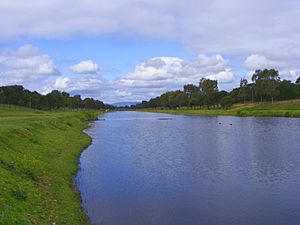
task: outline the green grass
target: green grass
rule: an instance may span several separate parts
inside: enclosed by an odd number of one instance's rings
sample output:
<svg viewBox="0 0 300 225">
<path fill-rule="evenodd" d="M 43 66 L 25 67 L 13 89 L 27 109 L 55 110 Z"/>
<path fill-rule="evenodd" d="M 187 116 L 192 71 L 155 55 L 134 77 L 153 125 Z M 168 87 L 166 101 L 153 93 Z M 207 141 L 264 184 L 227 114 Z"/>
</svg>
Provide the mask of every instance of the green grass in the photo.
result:
<svg viewBox="0 0 300 225">
<path fill-rule="evenodd" d="M 79 192 L 74 188 L 73 181 L 73 175 L 75 175 L 78 168 L 78 158 L 82 150 L 89 145 L 91 139 L 81 131 L 89 126 L 87 121 L 95 119 L 100 112 L 91 111 L 73 112 L 46 112 L 19 107 L 11 107 L 0 105 L 0 225 L 35 224 L 41 224 L 43 225 L 55 223 L 59 225 L 67 224 L 74 225 L 81 225 L 88 224 L 87 219 L 82 210 Z"/>
<path fill-rule="evenodd" d="M 140 111 L 167 113 L 177 114 L 198 115 L 217 115 L 240 116 L 259 116 L 282 117 L 296 117 L 300 118 L 300 100 L 292 100 L 288 101 L 280 101 L 272 103 L 257 103 L 237 104 L 233 105 L 229 110 L 221 109 L 209 109 L 211 110 L 203 109 L 144 109 Z"/>
</svg>

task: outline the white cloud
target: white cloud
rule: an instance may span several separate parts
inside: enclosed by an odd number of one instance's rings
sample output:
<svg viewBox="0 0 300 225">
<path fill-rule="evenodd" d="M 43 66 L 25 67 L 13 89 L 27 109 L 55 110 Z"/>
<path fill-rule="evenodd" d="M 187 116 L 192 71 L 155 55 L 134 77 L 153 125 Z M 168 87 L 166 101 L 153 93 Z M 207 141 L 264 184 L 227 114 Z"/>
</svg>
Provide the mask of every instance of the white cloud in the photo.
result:
<svg viewBox="0 0 300 225">
<path fill-rule="evenodd" d="M 41 89 L 42 93 L 48 93 L 54 90 L 66 91 L 72 93 L 76 92 L 77 94 L 80 93 L 84 93 L 88 98 L 89 93 L 93 93 L 95 92 L 99 93 L 101 90 L 101 86 L 102 82 L 101 78 L 96 76 L 84 75 L 84 76 L 73 78 L 75 77 L 59 76 L 61 77 L 52 78 L 44 80 L 44 85 Z"/>
<path fill-rule="evenodd" d="M 64 0 L 66 1 L 50 0 L 33 2 L 29 0 L 20 1 L 0 0 L 0 19 L 0 42 L 22 38 L 38 39 L 47 39 L 86 36 L 98 36 L 112 34 L 122 38 L 145 38 L 171 41 L 184 44 L 185 48 L 197 54 L 206 53 L 192 60 L 185 60 L 174 57 L 158 57 L 147 60 L 137 65 L 135 69 L 118 80 L 112 81 L 104 81 L 96 77 L 86 77 L 86 74 L 98 74 L 99 66 L 91 61 L 82 64 L 72 65 L 71 70 L 76 73 L 83 74 L 76 81 L 70 77 L 70 81 L 58 80 L 57 87 L 68 88 L 72 91 L 81 90 L 87 93 L 96 94 L 96 89 L 101 87 L 100 91 L 106 99 L 110 99 L 118 94 L 115 90 L 128 93 L 125 98 L 144 99 L 161 93 L 166 90 L 180 88 L 182 84 L 190 82 L 197 83 L 200 77 L 218 78 L 220 85 L 229 85 L 234 79 L 234 73 L 227 61 L 221 55 L 229 57 L 231 62 L 235 63 L 235 69 L 240 71 L 243 66 L 248 70 L 252 70 L 273 67 L 280 71 L 282 77 L 294 79 L 299 72 L 300 50 L 300 0 L 277 1 L 271 0 L 246 0 L 242 1 L 230 0 L 185 0 L 120 0 L 100 1 L 96 0 L 78 1 Z M 14 83 L 30 82 L 54 75 L 59 73 L 50 56 L 39 54 L 37 49 L 29 45 L 25 45 L 15 52 L 3 53 L 0 57 L 0 81 L 2 85 Z M 236 65 L 239 59 L 248 56 L 243 65 Z M 123 9 L 131 9 L 129 13 Z"/>
<path fill-rule="evenodd" d="M 273 68 L 279 71 L 279 74 L 282 79 L 286 79 L 290 80 L 295 81 L 300 74 L 300 70 L 299 61 L 297 58 L 298 57 L 294 58 L 293 57 L 289 58 L 283 57 L 285 58 L 279 58 L 278 55 L 268 56 L 256 54 L 252 54 L 246 58 L 243 64 L 244 67 L 250 70 L 248 74 L 249 77 L 251 77 L 255 70 L 260 69 L 269 69 Z"/>
<path fill-rule="evenodd" d="M 254 70 L 258 69 L 271 68 L 282 68 L 288 65 L 287 64 L 285 61 L 272 59 L 268 58 L 264 55 L 255 54 L 251 54 L 251 55 L 247 57 L 244 63 L 244 66 L 248 69 Z"/>
<path fill-rule="evenodd" d="M 216 80 L 220 83 L 230 83 L 234 81 L 235 80 L 235 76 L 231 69 L 225 69 L 225 71 L 222 71 L 216 74 L 207 76 L 207 78 L 211 79 Z"/>
<path fill-rule="evenodd" d="M 231 82 L 236 78 L 230 68 L 227 68 L 227 61 L 220 55 L 214 55 L 210 57 L 202 54 L 192 60 L 185 60 L 175 57 L 158 57 L 147 60 L 137 65 L 134 72 L 130 73 L 122 79 L 120 80 L 122 85 L 125 86 L 137 88 L 172 88 L 170 89 L 178 88 L 187 83 L 197 83 L 203 77 L 218 79 L 220 83 Z M 149 61 L 154 62 L 157 66 L 149 65 Z"/>
<path fill-rule="evenodd" d="M 82 74 L 90 74 L 97 73 L 99 71 L 99 67 L 97 63 L 96 63 L 91 60 L 86 60 L 82 61 L 77 64 L 71 66 L 70 69 L 72 72 Z"/>
<path fill-rule="evenodd" d="M 74 2 L 70 0 L 61 1 L 53 0 L 34 2 L 28 0 L 20 1 L 1 0 L 0 5 L 1 19 L 0 24 L 1 30 L 0 39 L 4 40 L 22 37 L 47 38 L 62 38 L 80 35 L 98 36 L 108 34 L 145 37 L 173 40 L 183 43 L 189 48 L 197 52 L 224 53 L 234 53 L 243 52 L 252 53 L 279 52 L 282 56 L 300 48 L 299 38 L 300 32 L 300 0 L 275 1 L 271 0 L 246 0 L 242 1 L 230 0 L 225 1 L 221 0 L 189 0 L 185 1 L 177 0 L 120 0 L 102 1 L 94 0 Z M 123 9 L 131 9 L 129 13 Z"/>
<path fill-rule="evenodd" d="M 38 49 L 33 47 L 30 45 L 23 45 L 18 50 L 11 52 L 2 53 L 0 56 L 0 81 L 2 85 L 20 83 L 31 81 L 59 74 L 59 72 L 50 56 L 48 55 L 42 55 L 38 53 Z"/>
<path fill-rule="evenodd" d="M 189 83 L 197 84 L 202 77 L 213 79 L 218 79 L 220 85 L 235 81 L 235 76 L 232 70 L 227 67 L 228 61 L 220 55 L 207 56 L 202 54 L 191 60 L 186 60 L 176 57 L 156 57 L 143 61 L 136 66 L 133 72 L 131 72 L 119 79 L 113 80 L 105 80 L 97 74 L 89 75 L 85 75 L 78 77 L 67 77 L 63 76 L 51 79 L 46 82 L 42 92 L 48 92 L 54 89 L 58 89 L 62 91 L 66 91 L 73 94 L 81 93 L 83 97 L 93 97 L 103 100 L 107 102 L 143 100 L 155 97 L 169 90 L 173 90 L 182 89 L 183 85 Z"/>
<path fill-rule="evenodd" d="M 68 77 L 60 77 L 56 78 L 53 89 L 63 89 L 67 88 L 70 82 L 70 78 Z"/>
</svg>

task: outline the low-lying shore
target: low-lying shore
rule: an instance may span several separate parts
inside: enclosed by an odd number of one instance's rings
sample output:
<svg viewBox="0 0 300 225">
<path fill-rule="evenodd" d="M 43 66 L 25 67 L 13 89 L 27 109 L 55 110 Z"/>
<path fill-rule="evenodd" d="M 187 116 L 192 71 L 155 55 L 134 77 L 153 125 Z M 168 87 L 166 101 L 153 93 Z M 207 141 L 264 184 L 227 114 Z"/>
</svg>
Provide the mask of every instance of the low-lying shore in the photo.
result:
<svg viewBox="0 0 300 225">
<path fill-rule="evenodd" d="M 88 121 L 96 119 L 101 112 L 97 111 L 65 112 L 46 112 L 17 107 L 10 107 L 0 106 L 0 225 L 23 224 L 50 224 L 55 223 L 60 225 L 65 224 L 80 225 L 89 224 L 85 214 L 82 209 L 79 192 L 75 188 L 73 182 L 73 177 L 78 169 L 78 159 L 82 151 L 88 146 L 91 141 L 90 137 L 82 131 L 88 127 Z"/>
<path fill-rule="evenodd" d="M 169 109 L 163 109 L 155 108 L 138 110 L 148 112 L 167 113 L 175 114 L 198 115 L 214 115 L 237 116 L 256 116 L 279 117 L 293 117 L 300 118 L 300 100 L 296 100 L 284 101 L 280 101 L 272 103 L 257 103 L 235 104 L 231 108 L 226 110 L 218 108 L 219 109 L 199 109 L 195 108 L 193 109 L 189 108 Z"/>
</svg>

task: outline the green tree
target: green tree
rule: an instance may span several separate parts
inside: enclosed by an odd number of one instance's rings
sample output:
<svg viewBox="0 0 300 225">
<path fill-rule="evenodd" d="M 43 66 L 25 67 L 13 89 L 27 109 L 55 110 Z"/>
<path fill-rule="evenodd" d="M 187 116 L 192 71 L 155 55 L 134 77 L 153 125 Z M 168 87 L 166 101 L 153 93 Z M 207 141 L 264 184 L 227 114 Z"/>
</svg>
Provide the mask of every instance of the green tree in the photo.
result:
<svg viewBox="0 0 300 225">
<path fill-rule="evenodd" d="M 202 107 L 203 105 L 203 98 L 199 95 L 195 95 L 197 96 L 194 96 L 190 99 L 188 104 L 189 106 L 189 107 L 193 108 L 198 106 Z"/>
<path fill-rule="evenodd" d="M 279 80 L 280 82 L 278 71 L 277 71 L 273 69 L 266 69 L 262 70 L 256 70 L 252 77 L 252 81 L 256 82 L 255 83 L 254 87 L 255 91 L 256 94 L 260 96 L 262 102 L 264 97 L 270 97 L 273 104 L 274 97 L 278 95 L 279 95 L 278 86 L 279 88 Z"/>
<path fill-rule="evenodd" d="M 296 88 L 297 85 L 288 80 L 284 80 L 279 83 L 279 89 L 280 95 L 277 97 L 281 100 L 285 100 L 292 99 L 296 98 L 297 95 Z"/>
<path fill-rule="evenodd" d="M 0 104 L 5 104 L 6 102 L 6 97 L 4 91 L 0 89 Z"/>
<path fill-rule="evenodd" d="M 187 106 L 188 104 L 188 96 L 183 92 L 179 90 L 178 91 L 168 92 L 168 97 L 169 107 L 174 108 L 178 107 Z"/>
<path fill-rule="evenodd" d="M 222 98 L 220 102 L 221 105 L 223 109 L 227 109 L 231 107 L 233 105 L 234 101 L 234 99 L 230 96 L 226 96 Z"/>
<path fill-rule="evenodd" d="M 249 87 L 248 89 L 248 83 L 247 79 L 243 78 L 240 81 L 239 96 L 242 100 L 243 98 L 244 105 L 246 101 L 246 97 L 248 96 L 249 89 L 248 91 Z"/>
<path fill-rule="evenodd" d="M 209 110 L 210 106 L 215 105 L 217 104 L 216 99 L 218 91 L 218 87 L 217 82 L 216 80 L 212 80 L 204 78 L 202 78 L 199 83 L 199 86 L 200 94 L 203 98 L 204 99 L 204 103 L 207 107 Z"/>
<path fill-rule="evenodd" d="M 196 86 L 192 84 L 186 84 L 188 85 L 184 85 L 184 93 L 189 97 L 187 98 L 191 98 L 195 96 L 199 95 L 199 88 Z"/>
</svg>

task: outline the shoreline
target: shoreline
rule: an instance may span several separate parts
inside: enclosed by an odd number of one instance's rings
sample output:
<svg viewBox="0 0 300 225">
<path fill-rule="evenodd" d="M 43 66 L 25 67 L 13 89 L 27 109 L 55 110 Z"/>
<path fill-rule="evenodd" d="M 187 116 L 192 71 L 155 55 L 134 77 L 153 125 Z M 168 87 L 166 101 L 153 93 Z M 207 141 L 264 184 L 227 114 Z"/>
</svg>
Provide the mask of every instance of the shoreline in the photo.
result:
<svg viewBox="0 0 300 225">
<path fill-rule="evenodd" d="M 300 100 L 294 100 L 290 101 L 286 101 L 276 102 L 274 104 L 268 103 L 259 103 L 237 104 L 229 109 L 219 109 L 221 108 L 215 109 L 192 109 L 188 108 L 170 109 L 161 109 L 153 108 L 143 109 L 139 109 L 136 111 L 144 112 L 165 113 L 170 114 L 193 115 L 198 115 L 215 116 L 219 115 L 226 116 L 253 117 L 283 117 L 296 118 L 300 118 Z"/>
<path fill-rule="evenodd" d="M 79 197 L 81 208 L 81 210 L 84 214 L 87 220 L 87 225 L 89 225 L 91 224 L 90 219 L 87 214 L 83 206 L 83 203 L 80 190 L 77 183 L 76 177 L 81 168 L 80 167 L 80 159 L 83 152 L 91 145 L 93 140 L 92 138 L 86 131 L 91 128 L 92 123 L 93 123 L 98 120 L 98 116 L 101 114 L 103 114 L 103 112 L 97 114 L 95 119 L 86 121 L 87 125 L 88 126 L 80 131 L 89 138 L 89 143 L 81 150 L 77 159 L 77 167 L 76 172 L 72 175 L 73 187 L 74 189 L 77 193 Z"/>
</svg>

